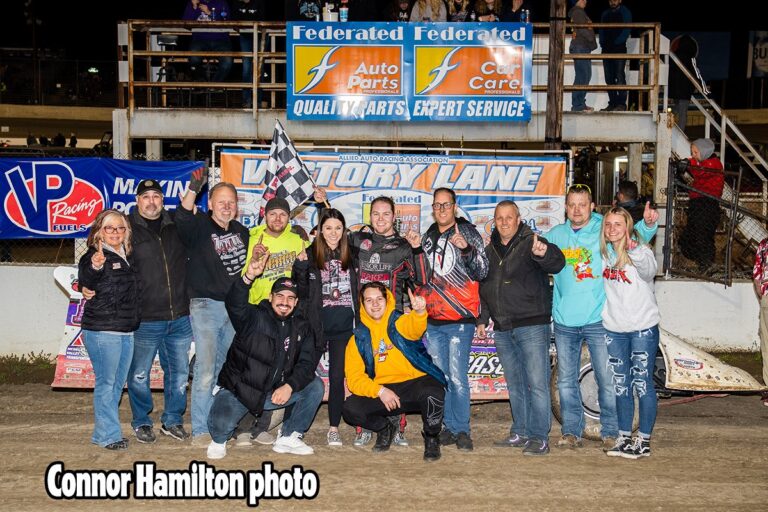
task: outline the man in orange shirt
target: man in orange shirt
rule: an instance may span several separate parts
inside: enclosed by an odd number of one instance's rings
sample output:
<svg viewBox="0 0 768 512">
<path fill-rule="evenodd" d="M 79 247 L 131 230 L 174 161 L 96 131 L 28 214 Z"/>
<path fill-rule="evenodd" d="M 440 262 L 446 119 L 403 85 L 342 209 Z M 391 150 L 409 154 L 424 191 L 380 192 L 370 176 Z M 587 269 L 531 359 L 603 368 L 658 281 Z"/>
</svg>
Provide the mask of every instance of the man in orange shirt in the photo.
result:
<svg viewBox="0 0 768 512">
<path fill-rule="evenodd" d="M 380 282 L 370 282 L 361 287 L 361 324 L 354 331 L 345 353 L 345 373 L 348 387 L 352 394 L 344 403 L 343 416 L 346 422 L 377 432 L 377 440 L 373 448 L 374 453 L 389 450 L 397 427 L 386 418 L 394 414 L 421 412 L 423 424 L 423 436 L 425 441 L 424 460 L 433 461 L 440 459 L 439 434 L 442 426 L 444 406 L 445 376 L 432 361 L 421 340 L 427 325 L 426 300 L 408 291 L 412 311 L 406 314 L 396 311 L 393 294 Z"/>
</svg>

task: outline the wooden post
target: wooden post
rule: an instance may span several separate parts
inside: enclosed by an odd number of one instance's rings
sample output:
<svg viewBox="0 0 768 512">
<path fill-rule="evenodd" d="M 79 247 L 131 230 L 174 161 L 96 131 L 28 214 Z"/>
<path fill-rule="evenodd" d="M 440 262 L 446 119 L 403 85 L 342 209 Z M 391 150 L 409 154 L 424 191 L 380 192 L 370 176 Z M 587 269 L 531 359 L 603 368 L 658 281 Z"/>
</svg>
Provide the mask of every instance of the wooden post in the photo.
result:
<svg viewBox="0 0 768 512">
<path fill-rule="evenodd" d="M 563 58 L 565 35 L 566 7 L 566 0 L 551 0 L 550 13 L 548 81 L 547 86 L 547 103 L 545 133 L 545 149 L 560 150 L 562 141 L 563 90 L 564 62 Z"/>
</svg>

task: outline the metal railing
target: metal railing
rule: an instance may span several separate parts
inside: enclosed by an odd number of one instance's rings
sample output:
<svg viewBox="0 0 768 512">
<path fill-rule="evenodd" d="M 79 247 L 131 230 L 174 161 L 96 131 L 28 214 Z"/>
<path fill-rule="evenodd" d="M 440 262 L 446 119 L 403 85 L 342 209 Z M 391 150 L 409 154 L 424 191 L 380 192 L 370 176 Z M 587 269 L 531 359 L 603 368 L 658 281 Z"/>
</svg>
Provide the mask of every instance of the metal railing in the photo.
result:
<svg viewBox="0 0 768 512">
<path fill-rule="evenodd" d="M 254 99 L 254 112 L 260 108 L 274 109 L 285 108 L 286 77 L 285 22 L 252 22 L 222 21 L 212 22 L 153 20 L 130 20 L 127 25 L 127 52 L 120 49 L 118 53 L 127 60 L 127 74 L 123 86 L 127 92 L 127 101 L 121 101 L 121 107 L 127 105 L 130 112 L 139 107 L 153 107 L 166 108 L 174 106 L 163 100 L 168 93 L 209 90 L 225 91 L 250 89 Z M 618 24 L 593 23 L 589 24 L 566 24 L 567 29 L 582 28 L 626 28 L 640 31 L 638 53 L 607 54 L 598 53 L 584 54 L 563 54 L 567 63 L 576 60 L 624 60 L 638 63 L 637 83 L 622 85 L 595 84 L 581 85 L 562 84 L 562 92 L 571 92 L 580 90 L 598 92 L 621 90 L 638 92 L 638 110 L 657 112 L 659 95 L 660 23 L 640 23 Z M 191 56 L 213 59 L 227 56 L 240 61 L 245 58 L 253 58 L 252 81 L 222 82 L 183 80 L 169 81 L 166 74 L 158 76 L 158 71 L 170 62 L 186 64 Z M 253 52 L 231 51 L 196 51 L 162 48 L 157 43 L 157 37 L 170 35 L 186 39 L 199 32 L 223 32 L 230 37 L 253 34 Z M 548 37 L 549 23 L 535 23 L 533 28 L 537 31 L 534 42 L 533 59 L 535 65 L 547 65 L 548 55 L 538 42 Z M 536 93 L 547 93 L 546 78 L 539 80 L 534 72 L 532 90 Z M 153 96 L 153 89 L 161 93 Z M 263 74 L 269 79 L 265 83 Z"/>
</svg>

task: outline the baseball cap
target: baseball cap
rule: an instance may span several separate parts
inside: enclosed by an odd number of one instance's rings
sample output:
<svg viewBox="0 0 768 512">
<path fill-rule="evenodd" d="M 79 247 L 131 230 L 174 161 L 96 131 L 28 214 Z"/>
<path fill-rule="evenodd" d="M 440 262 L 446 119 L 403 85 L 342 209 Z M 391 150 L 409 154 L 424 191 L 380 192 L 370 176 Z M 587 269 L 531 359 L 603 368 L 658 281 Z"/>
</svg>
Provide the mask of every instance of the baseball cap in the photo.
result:
<svg viewBox="0 0 768 512">
<path fill-rule="evenodd" d="M 297 285 L 294 280 L 288 277 L 279 277 L 274 283 L 270 292 L 274 294 L 282 291 L 287 290 L 293 292 L 296 296 L 298 293 Z"/>
<path fill-rule="evenodd" d="M 287 201 L 282 198 L 274 197 L 268 201 L 265 208 L 265 214 L 270 211 L 274 209 L 279 209 L 283 210 L 289 214 L 290 214 L 290 207 Z"/>
<path fill-rule="evenodd" d="M 140 196 L 144 193 L 151 190 L 158 191 L 162 196 L 163 192 L 159 182 L 155 180 L 151 179 L 145 179 L 140 182 L 137 188 L 136 192 L 136 196 Z"/>
</svg>

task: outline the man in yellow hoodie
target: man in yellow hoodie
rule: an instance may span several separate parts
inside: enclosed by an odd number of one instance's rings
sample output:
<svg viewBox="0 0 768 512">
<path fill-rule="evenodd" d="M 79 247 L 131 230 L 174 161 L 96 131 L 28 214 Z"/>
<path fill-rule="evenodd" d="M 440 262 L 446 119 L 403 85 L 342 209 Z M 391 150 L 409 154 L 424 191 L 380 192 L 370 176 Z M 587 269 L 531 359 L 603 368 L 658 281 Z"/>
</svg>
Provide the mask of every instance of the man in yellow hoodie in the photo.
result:
<svg viewBox="0 0 768 512">
<path fill-rule="evenodd" d="M 420 412 L 423 421 L 424 461 L 434 461 L 440 458 L 439 434 L 442 426 L 446 377 L 432 361 L 421 340 L 427 325 L 426 300 L 408 291 L 412 311 L 405 315 L 395 310 L 395 300 L 391 292 L 379 281 L 364 284 L 360 292 L 361 307 L 360 314 L 362 325 L 356 327 L 345 352 L 345 373 L 348 387 L 352 394 L 344 403 L 343 416 L 346 422 L 377 432 L 377 440 L 373 452 L 388 451 L 397 427 L 386 418 L 394 414 Z"/>
</svg>

